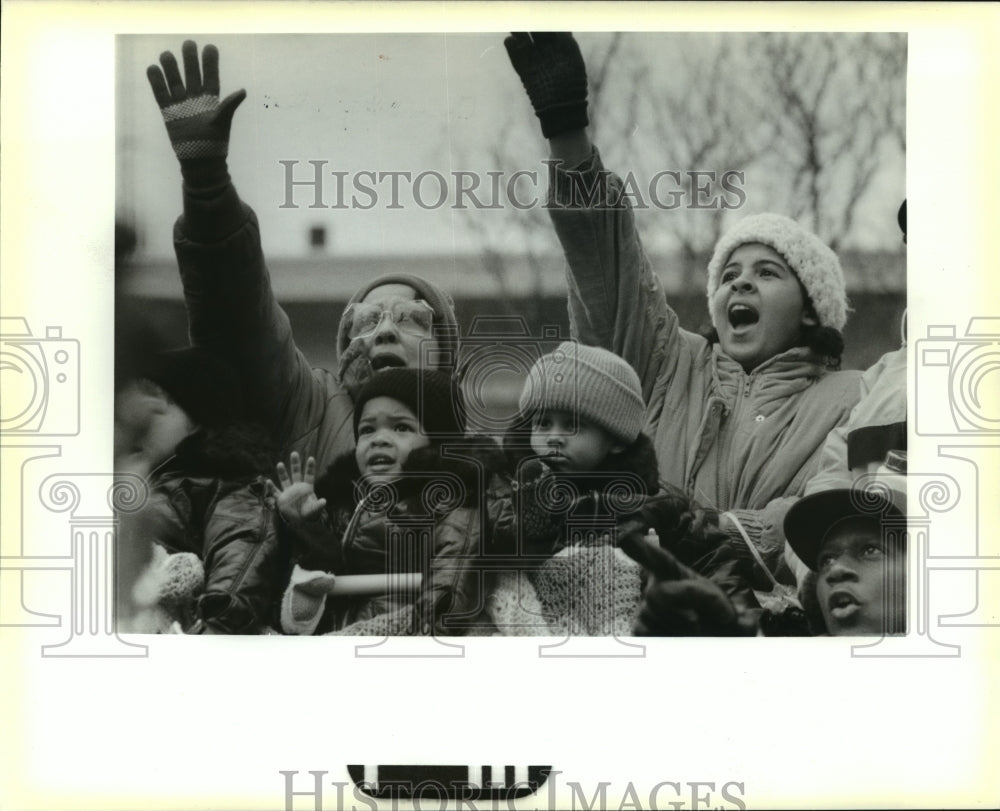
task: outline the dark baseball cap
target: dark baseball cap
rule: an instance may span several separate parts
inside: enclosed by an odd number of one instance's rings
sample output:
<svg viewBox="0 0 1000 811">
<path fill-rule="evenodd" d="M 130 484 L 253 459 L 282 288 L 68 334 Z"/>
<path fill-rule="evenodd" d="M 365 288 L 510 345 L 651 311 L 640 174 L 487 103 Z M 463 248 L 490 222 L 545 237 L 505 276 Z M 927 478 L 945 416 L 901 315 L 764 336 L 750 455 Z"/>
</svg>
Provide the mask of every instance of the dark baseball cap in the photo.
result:
<svg viewBox="0 0 1000 811">
<path fill-rule="evenodd" d="M 816 570 L 817 558 L 822 544 L 833 527 L 846 518 L 855 517 L 868 518 L 875 522 L 890 518 L 898 519 L 905 516 L 906 496 L 900 491 L 886 487 L 865 489 L 859 488 L 846 488 L 825 490 L 803 497 L 790 508 L 784 520 L 785 536 L 796 555 L 812 570 Z"/>
</svg>

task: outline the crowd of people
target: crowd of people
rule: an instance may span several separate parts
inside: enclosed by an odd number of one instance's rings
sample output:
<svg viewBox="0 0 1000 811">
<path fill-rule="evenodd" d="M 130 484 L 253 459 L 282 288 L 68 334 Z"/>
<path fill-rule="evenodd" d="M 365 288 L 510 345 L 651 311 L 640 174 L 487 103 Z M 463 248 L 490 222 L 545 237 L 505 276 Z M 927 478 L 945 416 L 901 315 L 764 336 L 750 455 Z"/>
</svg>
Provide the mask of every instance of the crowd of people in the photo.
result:
<svg viewBox="0 0 1000 811">
<path fill-rule="evenodd" d="M 773 213 L 742 217 L 717 243 L 707 269 L 709 336 L 682 329 L 642 245 L 626 195 L 588 136 L 587 67 L 571 33 L 509 35 L 504 44 L 550 145 L 550 217 L 566 257 L 571 340 L 537 357 L 522 385 L 517 412 L 500 441 L 470 432 L 456 363 L 461 341 L 452 298 L 438 286 L 406 272 L 375 278 L 352 296 L 336 330 L 338 369 L 315 369 L 297 348 L 288 317 L 274 297 L 254 212 L 238 195 L 227 166 L 229 133 L 244 90 L 221 98 L 218 49 L 183 43 L 182 68 L 168 51 L 146 73 L 182 171 L 183 207 L 173 238 L 188 312 L 191 347 L 152 354 L 116 383 L 116 469 L 147 481 L 150 503 L 118 536 L 140 562 L 137 576 L 120 581 L 119 620 L 124 630 L 185 633 L 397 635 L 835 635 L 905 633 L 905 348 L 887 355 L 865 374 L 839 369 L 848 304 L 839 258 L 821 239 L 788 217 Z"/>
</svg>

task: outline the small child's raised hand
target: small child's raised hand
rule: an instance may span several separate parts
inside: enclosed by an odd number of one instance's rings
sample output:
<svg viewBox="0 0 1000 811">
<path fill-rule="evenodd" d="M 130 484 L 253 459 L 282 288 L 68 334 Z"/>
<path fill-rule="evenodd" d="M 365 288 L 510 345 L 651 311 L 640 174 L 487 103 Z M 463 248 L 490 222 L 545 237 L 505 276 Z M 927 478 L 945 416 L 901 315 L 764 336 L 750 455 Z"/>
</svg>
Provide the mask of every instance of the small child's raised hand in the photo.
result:
<svg viewBox="0 0 1000 811">
<path fill-rule="evenodd" d="M 315 475 L 315 460 L 313 456 L 308 457 L 303 470 L 299 454 L 293 451 L 290 455 L 289 467 L 279 462 L 276 467 L 280 490 L 272 481 L 268 482 L 269 494 L 275 497 L 278 510 L 283 519 L 288 523 L 297 526 L 318 520 L 326 504 L 326 499 L 316 497 L 314 485 Z"/>
</svg>

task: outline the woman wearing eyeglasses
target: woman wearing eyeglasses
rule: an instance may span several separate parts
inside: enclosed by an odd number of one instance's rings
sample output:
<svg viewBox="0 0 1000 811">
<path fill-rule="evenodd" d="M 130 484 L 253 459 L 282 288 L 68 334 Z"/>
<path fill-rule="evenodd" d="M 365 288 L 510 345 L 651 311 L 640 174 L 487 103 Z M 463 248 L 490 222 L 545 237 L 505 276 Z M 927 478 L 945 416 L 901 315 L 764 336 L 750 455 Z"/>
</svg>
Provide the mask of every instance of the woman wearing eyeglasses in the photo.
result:
<svg viewBox="0 0 1000 811">
<path fill-rule="evenodd" d="M 352 423 L 354 395 L 375 371 L 392 366 L 441 368 L 451 371 L 457 351 L 458 330 L 451 296 L 424 279 L 403 273 L 377 278 L 356 293 L 338 327 L 339 366 L 336 373 L 312 368 L 296 345 L 288 318 L 274 297 L 262 251 L 258 223 L 253 210 L 240 199 L 229 177 L 226 158 L 233 114 L 247 94 L 241 89 L 221 100 L 217 48 L 207 44 L 200 58 L 196 44 L 188 40 L 182 47 L 183 75 L 172 52 L 163 52 L 159 64 L 148 67 L 147 75 L 181 168 L 183 180 L 183 213 L 174 228 L 174 239 L 189 317 L 189 330 L 193 344 L 217 351 L 239 370 L 249 401 L 256 405 L 258 418 L 272 430 L 285 459 L 295 450 L 302 458 L 314 457 L 321 470 L 354 446 Z"/>
</svg>

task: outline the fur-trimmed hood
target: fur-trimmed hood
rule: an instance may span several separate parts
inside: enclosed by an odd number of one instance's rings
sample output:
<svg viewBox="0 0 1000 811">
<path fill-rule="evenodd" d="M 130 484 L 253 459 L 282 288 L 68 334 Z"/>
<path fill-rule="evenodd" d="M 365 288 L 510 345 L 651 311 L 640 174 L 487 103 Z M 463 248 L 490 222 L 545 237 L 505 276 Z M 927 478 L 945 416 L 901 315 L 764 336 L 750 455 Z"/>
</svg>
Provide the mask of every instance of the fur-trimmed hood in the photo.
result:
<svg viewBox="0 0 1000 811">
<path fill-rule="evenodd" d="M 402 467 L 404 475 L 393 485 L 402 498 L 418 495 L 421 489 L 434 480 L 434 473 L 445 473 L 457 476 L 464 488 L 464 496 L 460 506 L 478 506 L 480 488 L 485 486 L 485 477 L 497 463 L 496 459 L 500 452 L 488 438 L 473 437 L 447 441 L 447 456 L 442 456 L 441 445 L 435 443 L 412 452 Z M 315 488 L 318 497 L 327 499 L 328 508 L 333 510 L 352 509 L 357 504 L 359 492 L 357 486 L 361 477 L 354 451 L 340 455 L 317 480 Z"/>
<path fill-rule="evenodd" d="M 173 456 L 160 472 L 165 473 L 181 472 L 185 475 L 229 479 L 252 478 L 259 475 L 270 475 L 278 458 L 277 449 L 266 430 L 255 422 L 240 422 L 219 428 L 200 428 L 179 443 Z"/>
</svg>

